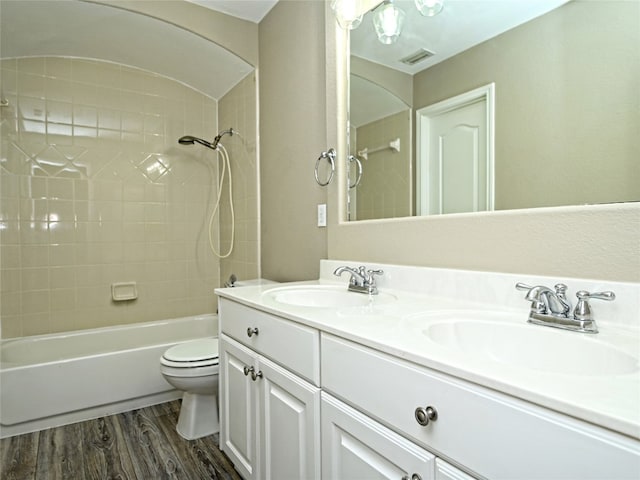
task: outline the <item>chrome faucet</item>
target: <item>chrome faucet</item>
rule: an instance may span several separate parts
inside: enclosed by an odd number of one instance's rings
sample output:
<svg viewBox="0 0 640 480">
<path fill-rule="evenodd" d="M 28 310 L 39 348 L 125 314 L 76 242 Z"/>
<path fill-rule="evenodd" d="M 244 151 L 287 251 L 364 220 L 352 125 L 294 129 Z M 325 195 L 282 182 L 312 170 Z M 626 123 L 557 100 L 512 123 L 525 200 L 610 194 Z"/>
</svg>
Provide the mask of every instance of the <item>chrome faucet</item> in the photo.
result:
<svg viewBox="0 0 640 480">
<path fill-rule="evenodd" d="M 566 297 L 567 286 L 563 284 L 556 284 L 553 290 L 545 286 L 530 286 L 518 282 L 515 289 L 527 291 L 525 299 L 531 302 L 531 306 L 528 321 L 530 323 L 586 333 L 598 333 L 598 329 L 589 304 L 589 299 L 600 299 L 610 301 L 615 300 L 615 294 L 611 291 L 595 293 L 591 293 L 582 290 L 576 293 L 578 302 L 572 314 L 570 314 L 571 308 L 571 303 Z"/>
<path fill-rule="evenodd" d="M 532 302 L 532 307 L 537 313 L 558 315 L 567 317 L 572 305 L 566 300 L 566 292 L 567 286 L 563 284 L 559 284 L 555 285 L 554 290 L 544 286 L 538 286 L 532 287 L 518 283 L 515 287 L 522 290 L 528 290 L 525 299 Z"/>
<path fill-rule="evenodd" d="M 378 293 L 378 291 L 374 275 L 382 275 L 384 271 L 378 270 L 366 269 L 365 265 L 357 268 L 346 266 L 341 266 L 334 271 L 334 275 L 339 276 L 346 271 L 350 273 L 351 275 L 348 287 L 349 291 L 374 295 Z"/>
</svg>

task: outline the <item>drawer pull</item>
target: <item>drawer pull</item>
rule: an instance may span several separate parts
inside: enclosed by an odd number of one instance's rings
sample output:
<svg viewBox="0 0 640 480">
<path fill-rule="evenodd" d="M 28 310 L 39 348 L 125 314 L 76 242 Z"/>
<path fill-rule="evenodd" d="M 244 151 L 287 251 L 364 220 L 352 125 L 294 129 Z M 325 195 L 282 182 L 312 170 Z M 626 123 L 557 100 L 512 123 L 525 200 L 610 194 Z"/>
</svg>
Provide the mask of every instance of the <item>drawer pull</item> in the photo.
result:
<svg viewBox="0 0 640 480">
<path fill-rule="evenodd" d="M 422 426 L 427 426 L 430 421 L 436 421 L 438 416 L 436 409 L 430 406 L 425 407 L 427 408 L 420 407 L 416 408 L 415 413 L 415 418 L 418 423 Z"/>
<path fill-rule="evenodd" d="M 403 480 L 422 480 L 422 478 L 419 474 L 415 473 L 411 475 L 411 478 L 409 475 L 405 475 L 400 479 Z"/>
<path fill-rule="evenodd" d="M 245 376 L 246 376 L 250 375 L 248 374 L 254 372 L 254 368 L 253 366 L 249 367 L 250 366 L 244 366 L 243 371 Z"/>
<path fill-rule="evenodd" d="M 252 337 L 254 335 L 258 335 L 259 331 L 257 327 L 252 328 L 250 327 L 248 328 L 247 329 L 247 333 L 248 337 Z"/>
<path fill-rule="evenodd" d="M 251 377 L 254 382 L 255 380 L 256 382 L 257 378 L 261 378 L 263 377 L 263 373 L 260 370 L 257 372 L 256 373 L 252 366 L 252 368 Z"/>
</svg>

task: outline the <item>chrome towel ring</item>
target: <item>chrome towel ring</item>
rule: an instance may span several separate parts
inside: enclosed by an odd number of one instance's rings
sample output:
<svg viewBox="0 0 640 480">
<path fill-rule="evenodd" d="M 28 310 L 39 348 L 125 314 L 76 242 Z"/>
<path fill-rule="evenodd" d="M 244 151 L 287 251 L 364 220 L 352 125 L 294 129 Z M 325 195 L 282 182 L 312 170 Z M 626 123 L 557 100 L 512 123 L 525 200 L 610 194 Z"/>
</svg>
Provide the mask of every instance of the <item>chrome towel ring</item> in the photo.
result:
<svg viewBox="0 0 640 480">
<path fill-rule="evenodd" d="M 363 170 L 362 163 L 357 157 L 353 155 L 349 155 L 348 158 L 348 167 L 350 172 L 350 167 L 352 162 L 356 162 L 357 172 L 356 179 L 354 183 L 352 185 L 349 181 L 349 189 L 352 189 L 359 185 L 360 181 L 361 181 L 362 177 Z"/>
<path fill-rule="evenodd" d="M 330 148 L 329 150 L 321 153 L 316 162 L 314 171 L 315 177 L 316 182 L 321 186 L 326 186 L 331 183 L 335 172 L 335 161 L 336 153 L 334 149 Z M 331 168 L 329 176 L 325 182 L 320 181 L 318 171 L 320 163 L 322 159 L 326 159 L 330 164 Z"/>
</svg>

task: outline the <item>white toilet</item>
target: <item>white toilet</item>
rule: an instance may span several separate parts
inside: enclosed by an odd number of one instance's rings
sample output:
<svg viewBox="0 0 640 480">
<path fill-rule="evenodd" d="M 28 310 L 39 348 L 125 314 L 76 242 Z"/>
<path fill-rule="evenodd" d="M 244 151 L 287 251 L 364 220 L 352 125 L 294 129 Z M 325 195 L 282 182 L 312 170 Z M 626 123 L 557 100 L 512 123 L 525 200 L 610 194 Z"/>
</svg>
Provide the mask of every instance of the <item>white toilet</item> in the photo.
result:
<svg viewBox="0 0 640 480">
<path fill-rule="evenodd" d="M 178 433 L 186 439 L 191 440 L 219 432 L 219 423 L 217 399 L 219 366 L 218 343 L 218 338 L 205 338 L 182 343 L 169 348 L 161 357 L 160 368 L 165 379 L 175 388 L 184 392 L 177 428 Z"/>
<path fill-rule="evenodd" d="M 217 401 L 218 387 L 219 359 L 218 338 L 206 338 L 181 343 L 170 348 L 161 357 L 160 368 L 165 380 L 177 389 L 184 391 L 177 429 L 178 433 L 186 439 L 191 440 L 219 432 L 219 417 Z M 230 280 L 234 287 L 253 286 L 278 283 L 265 279 L 257 279 L 238 281 Z"/>
</svg>

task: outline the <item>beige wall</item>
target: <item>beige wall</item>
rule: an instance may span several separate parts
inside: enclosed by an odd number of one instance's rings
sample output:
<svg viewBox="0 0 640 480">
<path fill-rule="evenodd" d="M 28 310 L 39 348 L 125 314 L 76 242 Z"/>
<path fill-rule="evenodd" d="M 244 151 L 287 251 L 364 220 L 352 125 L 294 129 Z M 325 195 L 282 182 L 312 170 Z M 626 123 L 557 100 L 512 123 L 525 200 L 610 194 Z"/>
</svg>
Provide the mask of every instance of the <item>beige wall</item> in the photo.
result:
<svg viewBox="0 0 640 480">
<path fill-rule="evenodd" d="M 186 133 L 207 138 L 217 130 L 216 112 L 217 102 L 183 85 L 151 73 L 111 63 L 64 58 L 42 57 L 1 61 L 3 94 L 10 104 L 0 110 L 2 117 L 1 209 L 1 310 L 3 338 L 184 316 L 215 311 L 214 287 L 218 286 L 219 263 L 209 252 L 206 228 L 217 183 L 212 150 L 177 145 L 177 139 Z M 139 297 L 136 301 L 112 303 L 110 287 L 112 282 L 137 281 Z"/>
<path fill-rule="evenodd" d="M 319 260 L 327 257 L 326 228 L 316 227 L 317 205 L 327 201 L 327 189 L 316 184 L 313 171 L 316 160 L 321 152 L 328 149 L 326 129 L 324 3 L 320 1 L 303 1 L 281 0 L 259 24 L 260 65 L 259 70 L 260 97 L 261 253 L 262 276 L 277 281 L 318 278 Z"/>
<path fill-rule="evenodd" d="M 413 107 L 417 109 L 495 81 L 496 91 L 495 158 L 496 210 L 620 201 L 640 201 L 640 60 L 640 31 L 638 25 L 640 2 L 600 1 L 576 1 L 564 6 L 415 75 Z"/>
<path fill-rule="evenodd" d="M 367 159 L 360 158 L 362 165 L 362 177 L 358 186 L 351 190 L 351 194 L 356 200 L 356 220 L 361 220 L 409 216 L 411 212 L 412 194 L 411 157 L 411 119 L 412 111 L 408 109 L 404 111 L 359 127 L 356 133 L 356 151 L 360 151 L 366 148 L 372 150 L 379 147 L 388 146 L 390 141 L 400 138 L 400 152 L 388 148 L 369 155 Z"/>
<path fill-rule="evenodd" d="M 622 281 L 640 281 L 640 203 L 630 203 L 585 207 L 561 207 L 474 214 L 465 214 L 345 223 L 331 226 L 329 230 L 329 258 L 360 261 L 449 268 Z"/>
<path fill-rule="evenodd" d="M 234 224 L 234 247 L 232 253 L 226 258 L 221 259 L 220 276 L 222 285 L 234 273 L 239 280 L 256 278 L 260 276 L 259 253 L 259 204 L 257 144 L 257 93 L 256 76 L 255 71 L 239 83 L 218 102 L 218 120 L 220 131 L 232 128 L 239 133 L 230 136 L 223 136 L 221 143 L 228 152 L 231 165 L 233 184 L 232 188 L 234 217 L 232 221 L 228 195 L 228 182 L 224 182 L 221 199 L 220 230 L 222 254 L 227 253 L 232 233 L 232 224 Z"/>
</svg>

